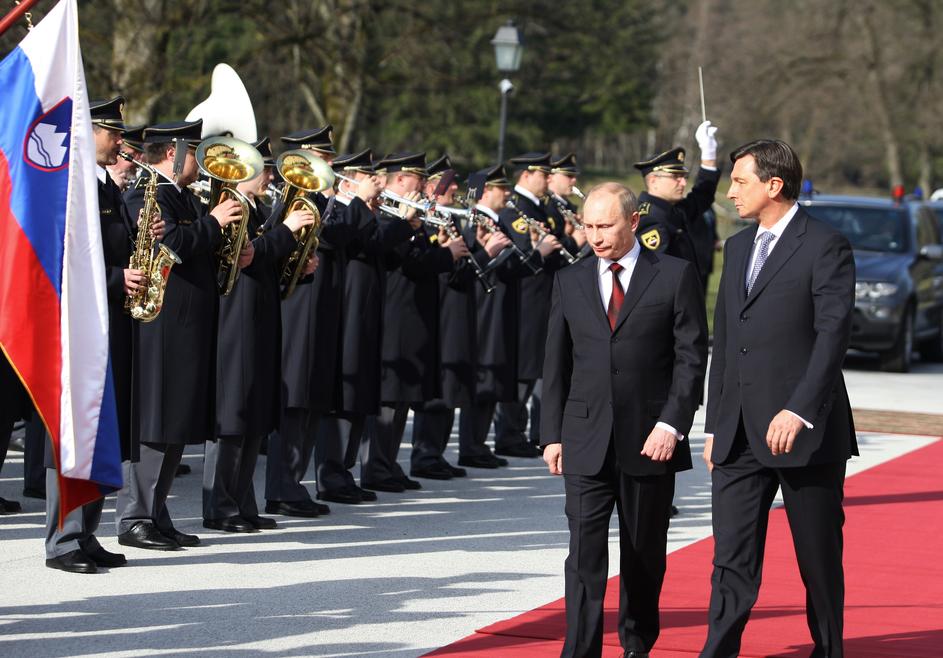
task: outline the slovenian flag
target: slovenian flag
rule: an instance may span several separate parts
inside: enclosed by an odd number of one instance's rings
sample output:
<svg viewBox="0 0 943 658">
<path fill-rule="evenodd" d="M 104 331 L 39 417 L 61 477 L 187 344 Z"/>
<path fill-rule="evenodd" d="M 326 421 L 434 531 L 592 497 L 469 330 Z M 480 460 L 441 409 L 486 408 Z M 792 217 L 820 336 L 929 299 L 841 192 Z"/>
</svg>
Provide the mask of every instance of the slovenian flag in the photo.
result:
<svg viewBox="0 0 943 658">
<path fill-rule="evenodd" d="M 27 389 L 51 437 L 59 476 L 61 506 L 60 519 L 73 509 L 121 487 L 120 443 L 109 359 L 107 299 L 97 191 L 95 147 L 79 43 L 76 0 L 61 0 L 0 64 L 0 224 L 0 346 Z"/>
</svg>

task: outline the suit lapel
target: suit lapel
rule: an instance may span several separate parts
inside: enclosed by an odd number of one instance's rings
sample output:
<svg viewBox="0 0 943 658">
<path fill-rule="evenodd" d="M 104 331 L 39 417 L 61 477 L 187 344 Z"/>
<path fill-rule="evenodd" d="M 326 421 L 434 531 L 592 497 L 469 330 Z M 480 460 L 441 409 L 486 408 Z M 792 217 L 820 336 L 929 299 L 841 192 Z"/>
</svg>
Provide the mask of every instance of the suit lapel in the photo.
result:
<svg viewBox="0 0 943 658">
<path fill-rule="evenodd" d="M 744 240 L 742 247 L 731 253 L 731 258 L 732 272 L 736 273 L 736 279 L 734 283 L 738 294 L 739 306 L 742 307 L 746 300 L 746 284 L 747 270 L 755 239 L 756 234 L 758 230 L 758 226 L 754 225 L 751 229 L 747 229 L 750 235 L 749 241 Z"/>
<path fill-rule="evenodd" d="M 593 256 L 587 259 L 581 265 L 583 268 L 578 279 L 582 293 L 588 301 L 592 313 L 596 318 L 600 322 L 604 325 L 606 331 L 610 331 L 606 309 L 603 307 L 599 289 L 598 257 Z"/>
<path fill-rule="evenodd" d="M 657 256 L 649 250 L 643 248 L 631 277 L 617 321 L 613 333 L 618 332 L 630 313 L 637 304 L 645 291 L 658 273 L 657 262 Z"/>
<path fill-rule="evenodd" d="M 800 209 L 791 221 L 775 245 L 773 250 L 766 261 L 757 278 L 750 295 L 742 305 L 743 310 L 751 305 L 777 273 L 792 256 L 801 244 L 801 235 L 805 232 L 807 217 Z"/>
</svg>

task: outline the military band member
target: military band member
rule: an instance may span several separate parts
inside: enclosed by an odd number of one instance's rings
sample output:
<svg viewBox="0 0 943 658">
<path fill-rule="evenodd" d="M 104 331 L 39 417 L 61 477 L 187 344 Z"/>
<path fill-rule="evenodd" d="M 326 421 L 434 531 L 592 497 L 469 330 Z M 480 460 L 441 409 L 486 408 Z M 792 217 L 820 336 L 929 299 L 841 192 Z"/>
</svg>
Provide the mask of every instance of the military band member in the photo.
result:
<svg viewBox="0 0 943 658">
<path fill-rule="evenodd" d="M 142 285 L 143 277 L 140 271 L 128 269 L 132 246 L 133 228 L 119 189 L 106 171 L 107 166 L 115 164 L 122 142 L 124 98 L 117 97 L 110 100 L 92 101 L 90 106 L 95 144 L 102 242 L 109 315 L 109 348 L 122 460 L 127 461 L 137 458 L 137 446 L 133 444 L 130 425 L 131 401 L 132 321 L 123 309 L 126 294 Z M 102 514 L 104 499 L 88 503 L 68 514 L 59 529 L 59 501 L 58 478 L 51 442 L 47 440 L 46 457 L 46 566 L 74 573 L 95 573 L 98 567 L 118 567 L 126 564 L 126 556 L 105 550 L 95 536 Z M 158 226 L 154 229 L 159 233 L 163 227 Z"/>
<path fill-rule="evenodd" d="M 381 409 L 376 419 L 368 424 L 368 442 L 362 469 L 361 486 L 368 489 L 396 492 L 420 487 L 419 483 L 407 477 L 396 461 L 410 405 L 440 398 L 439 327 L 439 274 L 453 271 L 456 262 L 469 253 L 463 239 L 439 241 L 436 229 L 420 224 L 410 241 L 386 252 L 384 260 L 388 271 L 386 283 L 383 329 L 381 383 Z M 424 153 L 391 155 L 383 162 L 388 172 L 386 190 L 417 202 L 426 172 Z M 403 218 L 380 211 L 380 227 L 388 227 L 403 223 Z"/>
<path fill-rule="evenodd" d="M 499 216 L 510 196 L 510 187 L 504 166 L 497 165 L 474 173 L 469 180 L 469 196 L 477 199 L 476 210 L 480 218 L 472 251 L 487 249 L 497 260 L 489 266 L 493 275 L 494 291 L 488 295 L 476 290 L 477 304 L 476 347 L 477 358 L 475 396 L 472 404 L 462 410 L 459 429 L 459 466 L 495 469 L 508 464 L 507 460 L 493 454 L 486 441 L 498 402 L 512 402 L 517 400 L 517 386 L 518 332 L 520 324 L 520 281 L 540 270 L 543 257 L 540 250 L 525 251 L 515 246 L 509 234 L 513 229 L 502 222 Z M 546 241 L 540 248 L 549 254 L 551 246 Z"/>
<path fill-rule="evenodd" d="M 133 163 L 119 157 L 114 165 L 109 165 L 106 169 L 114 182 L 122 192 L 126 190 L 138 180 L 140 169 Z M 137 160 L 143 160 L 143 133 L 145 126 L 127 127 L 122 131 L 122 141 L 121 152 Z"/>
<path fill-rule="evenodd" d="M 474 396 L 477 357 L 475 340 L 477 319 L 476 289 L 479 285 L 476 269 L 466 260 L 457 262 L 453 272 L 439 274 L 439 354 L 441 397 L 423 402 L 414 406 L 410 476 L 442 480 L 466 476 L 466 469 L 449 464 L 444 455 L 454 422 L 455 408 L 469 408 Z M 458 185 L 454 182 L 455 172 L 448 156 L 444 155 L 429 165 L 425 197 L 440 206 L 453 206 Z M 475 258 L 482 272 L 493 257 L 484 249 L 478 249 L 471 257 Z M 456 234 L 463 235 L 463 229 L 456 215 L 441 215 L 445 219 L 452 222 Z M 476 238 L 474 225 L 461 239 L 466 240 L 466 247 L 471 248 Z M 440 232 L 438 239 L 444 238 L 444 234 Z"/>
<path fill-rule="evenodd" d="M 539 449 L 531 444 L 526 434 L 528 423 L 527 404 L 541 375 L 552 286 L 553 274 L 567 263 L 559 252 L 565 228 L 548 215 L 542 200 L 548 192 L 548 178 L 551 170 L 549 153 L 526 153 L 509 160 L 509 165 L 518 178 L 508 206 L 500 212 L 501 222 L 510 228 L 510 235 L 524 252 L 537 249 L 542 255 L 542 270 L 537 274 L 524 278 L 520 285 L 520 325 L 518 334 L 517 365 L 517 400 L 513 402 L 499 402 L 495 416 L 495 453 L 499 455 L 532 458 L 540 455 Z M 548 234 L 542 238 L 525 222 L 525 217 L 538 222 Z"/>
<path fill-rule="evenodd" d="M 185 445 L 202 443 L 215 437 L 215 370 L 218 306 L 216 252 L 222 241 L 222 228 L 240 218 L 242 212 L 235 200 L 225 200 L 207 213 L 198 198 L 186 187 L 197 180 L 198 170 L 193 151 L 201 139 L 202 121 L 161 124 L 145 129 L 145 159 L 162 177 L 155 196 L 167 229 L 162 241 L 183 260 L 171 270 L 160 315 L 151 322 L 135 324 L 134 374 L 132 435 L 140 440 L 140 460 L 130 465 L 117 505 L 117 528 L 120 544 L 146 549 L 171 550 L 200 544 L 198 536 L 182 533 L 174 527 L 166 503 Z M 129 190 L 126 199 L 131 217 L 136 219 L 145 202 L 143 188 Z M 177 148 L 186 149 L 180 172 L 173 172 Z"/>
<path fill-rule="evenodd" d="M 386 282 L 386 253 L 413 238 L 421 224 L 413 211 L 404 212 L 407 219 L 380 223 L 373 210 L 374 200 L 367 204 L 355 197 L 346 208 L 351 223 L 358 226 L 358 236 L 347 245 L 347 266 L 344 284 L 344 315 L 340 354 L 340 394 L 335 410 L 319 423 L 316 451 L 318 499 L 348 504 L 376 500 L 375 492 L 358 487 L 351 471 L 356 464 L 368 415 L 377 415 L 380 410 L 381 355 Z M 417 175 L 405 169 L 412 163 L 407 159 L 395 162 L 381 161 L 376 165 L 392 180 Z M 354 172 L 361 186 L 373 180 L 370 172 Z"/>
<path fill-rule="evenodd" d="M 262 439 L 277 427 L 281 409 L 281 346 L 280 277 L 284 262 L 297 245 L 295 233 L 314 222 L 314 215 L 306 209 L 293 211 L 281 222 L 263 231 L 269 213 L 260 202 L 272 180 L 273 157 L 269 140 L 265 138 L 253 146 L 262 154 L 265 166 L 258 176 L 237 185 L 237 190 L 247 198 L 251 210 L 247 232 L 250 240 L 239 258 L 243 267 L 231 293 L 220 300 L 216 385 L 217 441 L 206 442 L 203 481 L 203 527 L 232 532 L 250 532 L 277 527 L 275 521 L 259 515 L 252 481 Z M 305 271 L 310 274 L 316 261 L 313 254 Z"/>
<path fill-rule="evenodd" d="M 551 172 L 548 178 L 548 199 L 547 206 L 548 214 L 554 219 L 557 224 L 565 226 L 565 233 L 569 240 L 564 242 L 569 250 L 581 258 L 591 255 L 592 249 L 586 239 L 585 232 L 565 217 L 564 207 L 579 221 L 579 208 L 570 200 L 580 172 L 574 153 L 569 153 L 551 162 Z"/>
<path fill-rule="evenodd" d="M 338 382 L 338 348 L 342 317 L 343 280 L 346 265 L 345 246 L 356 234 L 345 211 L 333 201 L 333 189 L 314 194 L 313 199 L 321 215 L 322 226 L 317 253 L 320 267 L 310 276 L 302 278 L 291 295 L 282 301 L 281 379 L 283 392 L 279 430 L 270 434 L 266 462 L 266 512 L 299 517 L 316 517 L 331 512 L 328 506 L 315 502 L 302 482 L 314 452 L 319 419 L 335 408 Z M 331 164 L 337 156 L 332 140 L 333 126 L 295 131 L 280 140 L 287 149 L 304 149 Z"/>
<path fill-rule="evenodd" d="M 698 260 L 697 251 L 691 233 L 700 229 L 705 220 L 703 215 L 712 205 L 720 178 L 716 157 L 717 142 L 715 135 L 717 128 L 706 121 L 697 128 L 696 137 L 701 153 L 701 164 L 695 184 L 689 193 L 685 195 L 689 171 L 685 163 L 686 154 L 683 148 L 677 147 L 634 165 L 643 174 L 646 190 L 639 197 L 639 209 L 640 221 L 638 232 L 639 241 L 646 248 L 682 258 L 696 264 L 700 274 L 706 270 Z"/>
</svg>

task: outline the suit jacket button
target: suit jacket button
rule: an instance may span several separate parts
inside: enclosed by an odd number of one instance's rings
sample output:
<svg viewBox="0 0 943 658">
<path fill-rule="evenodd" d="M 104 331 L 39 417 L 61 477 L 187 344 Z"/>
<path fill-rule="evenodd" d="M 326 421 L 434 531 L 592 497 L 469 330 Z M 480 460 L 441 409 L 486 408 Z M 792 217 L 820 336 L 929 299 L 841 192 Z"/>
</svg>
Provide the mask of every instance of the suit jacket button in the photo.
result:
<svg viewBox="0 0 943 658">
<path fill-rule="evenodd" d="M 617 375 L 619 374 L 619 370 L 618 369 L 614 369 L 610 372 L 612 372 L 612 374 Z"/>
<path fill-rule="evenodd" d="M 748 349 L 744 347 L 745 348 L 741 348 L 740 351 L 741 354 L 746 354 L 748 353 Z"/>
<path fill-rule="evenodd" d="M 746 321 L 747 319 L 748 321 L 749 316 L 745 315 L 741 315 L 739 318 L 739 320 L 741 323 Z"/>
</svg>

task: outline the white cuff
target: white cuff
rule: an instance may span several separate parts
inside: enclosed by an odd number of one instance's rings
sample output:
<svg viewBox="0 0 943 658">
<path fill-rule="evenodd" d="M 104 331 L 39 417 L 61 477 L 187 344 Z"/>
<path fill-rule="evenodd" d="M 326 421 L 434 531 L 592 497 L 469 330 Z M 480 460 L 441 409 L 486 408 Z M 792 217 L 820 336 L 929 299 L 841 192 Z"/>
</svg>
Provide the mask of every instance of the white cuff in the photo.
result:
<svg viewBox="0 0 943 658">
<path fill-rule="evenodd" d="M 800 420 L 804 424 L 807 429 L 814 429 L 813 424 L 809 422 L 794 412 L 787 409 L 785 410 Z"/>
<path fill-rule="evenodd" d="M 658 428 L 663 429 L 675 435 L 676 439 L 679 441 L 683 441 L 685 437 L 680 433 L 673 427 L 666 423 L 662 422 L 657 422 L 655 427 Z"/>
</svg>

